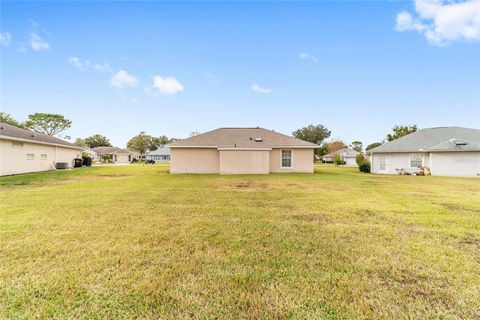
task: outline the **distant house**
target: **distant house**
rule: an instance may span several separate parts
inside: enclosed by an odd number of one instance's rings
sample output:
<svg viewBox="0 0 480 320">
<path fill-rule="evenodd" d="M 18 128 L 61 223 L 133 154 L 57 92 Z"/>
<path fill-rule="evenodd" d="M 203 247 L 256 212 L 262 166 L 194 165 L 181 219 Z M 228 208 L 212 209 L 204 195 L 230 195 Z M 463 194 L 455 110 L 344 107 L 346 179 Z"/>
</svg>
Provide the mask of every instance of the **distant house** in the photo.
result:
<svg viewBox="0 0 480 320">
<path fill-rule="evenodd" d="M 72 167 L 74 163 L 74 159 L 80 157 L 82 152 L 82 148 L 58 138 L 24 129 L 5 123 L 0 123 L 0 175 L 8 175 L 41 171 L 54 170 L 57 163 L 66 163 L 68 167 Z"/>
<path fill-rule="evenodd" d="M 372 173 L 387 174 L 394 174 L 406 171 L 414 171 L 421 167 L 425 167 L 430 169 L 432 175 L 478 177 L 480 176 L 480 130 L 460 127 L 438 127 L 434 128 L 423 129 L 400 138 L 383 144 L 378 147 L 369 150 Z"/>
<path fill-rule="evenodd" d="M 345 161 L 345 165 L 350 166 L 357 166 L 356 160 L 356 156 L 360 153 L 350 148 L 343 148 L 336 151 L 330 153 L 323 156 L 322 159 L 325 162 L 333 162 L 336 156 L 339 155 L 341 159 L 341 160 Z"/>
<path fill-rule="evenodd" d="M 170 173 L 209 173 L 232 174 L 265 174 L 274 172 L 281 173 L 291 173 L 296 172 L 313 173 L 314 150 L 318 145 L 262 128 L 221 128 L 189 138 L 176 141 L 167 145 L 171 150 Z"/>
<path fill-rule="evenodd" d="M 148 152 L 146 155 L 146 160 L 149 161 L 147 160 L 158 162 L 166 162 L 170 161 L 170 148 L 166 147 L 161 147 L 156 150 Z"/>
<path fill-rule="evenodd" d="M 97 147 L 92 149 L 96 154 L 95 162 L 96 161 L 100 162 L 103 161 L 104 156 L 109 156 L 111 160 L 115 163 L 128 163 L 132 161 L 133 159 L 133 155 L 131 151 L 127 149 L 123 149 L 116 147 Z"/>
</svg>

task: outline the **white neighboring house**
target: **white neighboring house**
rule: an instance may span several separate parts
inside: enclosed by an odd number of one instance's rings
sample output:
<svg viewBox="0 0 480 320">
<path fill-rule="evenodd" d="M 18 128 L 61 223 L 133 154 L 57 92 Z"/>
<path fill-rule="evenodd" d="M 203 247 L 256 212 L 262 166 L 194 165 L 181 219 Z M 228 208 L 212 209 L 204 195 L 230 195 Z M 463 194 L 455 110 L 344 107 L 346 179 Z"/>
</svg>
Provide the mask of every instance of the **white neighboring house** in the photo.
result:
<svg viewBox="0 0 480 320">
<path fill-rule="evenodd" d="M 379 174 L 396 174 L 403 170 L 412 171 L 420 167 L 426 167 L 430 169 L 432 175 L 449 176 L 480 177 L 480 130 L 460 127 L 437 127 L 433 128 L 423 129 L 377 147 L 370 150 L 371 172 Z"/>
<path fill-rule="evenodd" d="M 85 153 L 89 155 L 92 159 L 93 160 L 97 159 L 97 153 L 91 149 L 87 147 L 82 147 L 83 151 L 83 153 Z"/>
<path fill-rule="evenodd" d="M 348 166 L 357 166 L 356 160 L 356 156 L 360 153 L 355 150 L 348 148 L 343 148 L 336 151 L 330 153 L 323 156 L 322 159 L 325 162 L 333 162 L 337 154 L 338 155 L 339 155 L 342 160 L 345 161 L 345 165 Z"/>
<path fill-rule="evenodd" d="M 170 160 L 170 148 L 166 147 L 161 147 L 156 150 L 148 152 L 146 155 L 146 160 L 152 160 L 156 162 L 169 162 Z"/>
<path fill-rule="evenodd" d="M 67 163 L 67 167 L 73 167 L 75 158 L 81 158 L 82 148 L 58 138 L 24 129 L 5 123 L 0 123 L 0 176 L 42 171 L 55 170 L 57 163 Z"/>
</svg>

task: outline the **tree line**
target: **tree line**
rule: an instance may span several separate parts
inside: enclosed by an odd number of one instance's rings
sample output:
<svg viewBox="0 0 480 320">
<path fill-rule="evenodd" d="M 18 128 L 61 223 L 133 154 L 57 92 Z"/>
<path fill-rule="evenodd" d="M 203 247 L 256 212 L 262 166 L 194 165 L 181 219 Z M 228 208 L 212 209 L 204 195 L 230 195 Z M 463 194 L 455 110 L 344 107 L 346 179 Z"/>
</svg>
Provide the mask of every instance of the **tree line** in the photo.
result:
<svg viewBox="0 0 480 320">
<path fill-rule="evenodd" d="M 30 129 L 37 132 L 53 136 L 59 136 L 66 139 L 71 138 L 62 133 L 72 126 L 72 121 L 59 114 L 41 113 L 30 114 L 25 122 L 20 122 L 4 112 L 0 112 L 0 122 L 6 123 L 23 128 Z M 344 141 L 337 139 L 326 141 L 331 135 L 331 131 L 325 126 L 320 124 L 316 125 L 311 124 L 293 132 L 292 135 L 297 138 L 314 143 L 320 146 L 316 151 L 316 155 L 320 156 L 348 147 L 359 152 L 363 152 L 363 143 L 358 140 L 353 141 L 348 145 Z M 127 147 L 142 154 L 155 150 L 177 139 L 169 138 L 164 135 L 158 137 L 149 135 L 142 131 L 128 141 Z M 392 141 L 413 132 L 417 131 L 417 125 L 397 125 L 392 128 L 392 132 L 387 134 L 383 141 L 372 143 L 366 146 L 365 152 L 380 145 L 387 141 Z M 108 147 L 112 146 L 108 138 L 99 134 L 96 134 L 89 137 L 76 139 L 74 144 L 83 147 L 94 148 L 103 146 Z M 199 134 L 198 130 L 190 133 L 191 137 Z"/>
</svg>

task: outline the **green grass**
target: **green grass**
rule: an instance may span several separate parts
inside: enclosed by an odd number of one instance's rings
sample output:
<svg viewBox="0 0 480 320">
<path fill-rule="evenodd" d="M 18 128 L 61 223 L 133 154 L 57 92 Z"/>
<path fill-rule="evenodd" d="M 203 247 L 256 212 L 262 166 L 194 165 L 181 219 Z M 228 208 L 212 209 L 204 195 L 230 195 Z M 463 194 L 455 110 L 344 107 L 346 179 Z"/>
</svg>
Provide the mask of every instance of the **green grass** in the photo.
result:
<svg viewBox="0 0 480 320">
<path fill-rule="evenodd" d="M 332 319 L 471 319 L 480 317 L 480 179 L 369 175 L 357 173 L 355 169 L 318 166 L 315 174 L 276 174 L 260 176 L 169 175 L 167 166 L 132 165 L 95 167 L 0 178 L 0 319 L 56 318 L 61 319 Z"/>
</svg>

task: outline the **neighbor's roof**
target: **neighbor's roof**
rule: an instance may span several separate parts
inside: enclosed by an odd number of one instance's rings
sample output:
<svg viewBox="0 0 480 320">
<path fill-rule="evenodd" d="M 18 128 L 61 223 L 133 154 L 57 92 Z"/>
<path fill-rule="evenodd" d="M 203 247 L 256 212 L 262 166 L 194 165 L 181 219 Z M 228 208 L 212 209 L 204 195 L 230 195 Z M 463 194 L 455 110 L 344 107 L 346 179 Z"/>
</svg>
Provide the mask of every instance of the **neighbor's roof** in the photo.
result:
<svg viewBox="0 0 480 320">
<path fill-rule="evenodd" d="M 169 147 L 198 147 L 221 148 L 267 148 L 290 147 L 297 148 L 301 147 L 308 148 L 317 148 L 318 145 L 269 130 L 257 127 L 255 128 L 221 128 L 192 137 L 186 139 L 178 140 L 166 146 Z"/>
<path fill-rule="evenodd" d="M 5 123 L 0 123 L 0 138 L 7 139 L 30 142 L 34 143 L 54 145 L 61 146 L 83 150 L 78 146 L 58 138 L 44 134 L 21 128 Z"/>
<path fill-rule="evenodd" d="M 126 153 L 130 154 L 131 152 L 127 149 L 123 149 L 116 147 L 97 147 L 92 149 L 95 152 L 100 155 L 107 154 L 111 154 Z"/>
<path fill-rule="evenodd" d="M 337 155 L 342 155 L 345 157 L 350 158 L 354 158 L 360 153 L 355 150 L 347 148 L 343 148 L 341 149 L 340 149 L 325 155 L 322 157 L 333 157 Z"/>
<path fill-rule="evenodd" d="M 170 155 L 170 148 L 166 147 L 161 147 L 156 150 L 148 152 L 146 155 L 148 156 L 152 155 Z"/>
<path fill-rule="evenodd" d="M 368 151 L 374 153 L 399 152 L 428 152 L 451 151 L 480 151 L 480 130 L 476 129 L 457 127 L 438 127 L 432 128 L 422 129 L 395 140 L 383 144 Z"/>
</svg>

